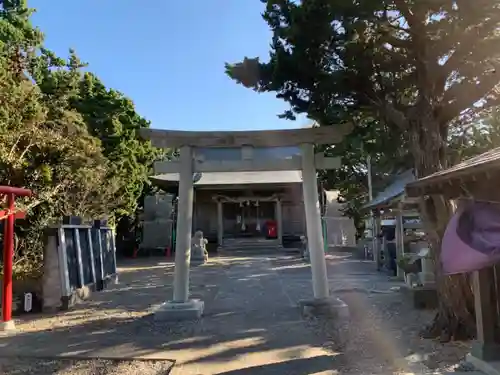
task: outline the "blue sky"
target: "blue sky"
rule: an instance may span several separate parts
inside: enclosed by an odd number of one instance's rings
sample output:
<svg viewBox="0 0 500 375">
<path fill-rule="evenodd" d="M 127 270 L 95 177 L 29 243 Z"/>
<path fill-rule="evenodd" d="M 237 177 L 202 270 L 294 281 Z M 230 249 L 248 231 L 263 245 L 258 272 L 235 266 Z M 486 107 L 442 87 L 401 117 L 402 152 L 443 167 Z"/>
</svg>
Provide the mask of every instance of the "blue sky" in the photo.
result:
<svg viewBox="0 0 500 375">
<path fill-rule="evenodd" d="M 97 74 L 107 86 L 120 90 L 135 102 L 138 112 L 152 122 L 152 127 L 191 130 L 217 130 L 272 129 L 298 127 L 308 122 L 304 119 L 294 122 L 278 119 L 276 115 L 286 108 L 285 103 L 268 94 L 258 94 L 235 83 L 224 75 L 224 62 L 240 61 L 245 55 L 267 60 L 270 38 L 270 32 L 260 15 L 265 6 L 258 0 L 185 0 L 181 1 L 165 0 L 136 1 L 130 0 L 30 0 L 29 5 L 37 9 L 32 21 L 45 33 L 47 47 L 64 57 L 70 47 L 75 49 L 82 60 L 90 64 L 89 69 Z"/>
</svg>

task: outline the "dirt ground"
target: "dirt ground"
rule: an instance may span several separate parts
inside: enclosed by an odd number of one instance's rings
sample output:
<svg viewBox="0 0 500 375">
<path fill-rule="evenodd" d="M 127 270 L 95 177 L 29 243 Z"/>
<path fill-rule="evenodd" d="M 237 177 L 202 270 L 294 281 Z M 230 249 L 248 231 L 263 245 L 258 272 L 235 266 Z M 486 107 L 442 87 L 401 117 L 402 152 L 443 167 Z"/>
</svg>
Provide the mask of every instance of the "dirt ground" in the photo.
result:
<svg viewBox="0 0 500 375">
<path fill-rule="evenodd" d="M 433 312 L 413 309 L 408 297 L 399 290 L 400 285 L 374 270 L 374 263 L 352 260 L 345 256 L 329 255 L 327 260 L 330 290 L 348 304 L 350 312 L 350 324 L 345 345 L 339 345 L 338 333 L 332 322 L 302 318 L 296 302 L 312 296 L 310 267 L 297 257 L 281 254 L 213 258 L 204 266 L 191 268 L 191 297 L 204 299 L 206 307 L 204 317 L 196 322 L 172 323 L 154 321 L 151 313 L 155 306 L 170 298 L 173 264 L 164 260 L 147 259 L 124 263 L 120 266 L 120 282 L 106 291 L 94 294 L 91 300 L 71 311 L 53 315 L 27 316 L 17 322 L 18 333 L 0 339 L 0 374 L 42 374 L 77 375 L 83 374 L 204 375 L 215 374 L 237 375 L 256 374 L 385 374 L 415 373 L 412 361 L 433 371 L 440 371 L 454 367 L 470 349 L 466 343 L 443 344 L 419 338 L 418 331 L 433 318 Z M 74 359 L 60 360 L 61 356 Z"/>
</svg>

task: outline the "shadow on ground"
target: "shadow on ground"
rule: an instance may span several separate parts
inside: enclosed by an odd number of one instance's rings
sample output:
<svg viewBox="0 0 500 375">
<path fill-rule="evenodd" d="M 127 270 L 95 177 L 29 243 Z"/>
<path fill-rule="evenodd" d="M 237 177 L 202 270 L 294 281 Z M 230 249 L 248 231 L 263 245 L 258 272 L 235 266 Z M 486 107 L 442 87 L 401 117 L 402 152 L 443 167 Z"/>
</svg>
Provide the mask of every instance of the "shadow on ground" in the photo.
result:
<svg viewBox="0 0 500 375">
<path fill-rule="evenodd" d="M 304 375 L 324 373 L 324 372 L 329 371 L 337 367 L 335 359 L 343 357 L 340 355 L 334 357 L 327 355 L 323 355 L 312 358 L 305 358 L 290 360 L 284 362 L 276 363 L 260 366 L 254 366 L 220 373 L 217 375 L 272 375 L 291 374 Z"/>
<path fill-rule="evenodd" d="M 136 358 L 175 360 L 185 371 L 178 374 L 306 374 L 334 369 L 342 364 L 343 356 L 323 350 L 319 339 L 304 323 L 296 304 L 299 298 L 310 297 L 310 268 L 294 256 L 276 260 L 260 255 L 253 257 L 232 258 L 224 257 L 213 259 L 205 266 L 193 268 L 191 272 L 192 297 L 204 299 L 206 307 L 205 316 L 197 321 L 178 323 L 156 322 L 151 314 L 152 308 L 171 297 L 172 263 L 143 260 L 123 264 L 120 270 L 120 283 L 101 293 L 96 293 L 90 301 L 72 311 L 50 316 L 25 317 L 18 324 L 20 332 L 9 337 L 0 338 L 0 356 L 13 356 L 87 358 Z"/>
</svg>

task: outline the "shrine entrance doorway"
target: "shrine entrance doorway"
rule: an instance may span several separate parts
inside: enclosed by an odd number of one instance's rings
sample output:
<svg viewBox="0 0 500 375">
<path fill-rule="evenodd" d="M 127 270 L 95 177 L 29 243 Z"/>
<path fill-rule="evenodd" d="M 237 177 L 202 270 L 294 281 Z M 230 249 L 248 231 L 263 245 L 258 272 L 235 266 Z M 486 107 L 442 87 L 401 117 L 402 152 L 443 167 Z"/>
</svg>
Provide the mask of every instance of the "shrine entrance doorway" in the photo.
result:
<svg viewBox="0 0 500 375">
<path fill-rule="evenodd" d="M 224 219 L 223 238 L 265 238 L 267 233 L 266 228 L 266 223 L 270 221 L 276 221 L 275 208 L 277 202 L 261 202 L 254 200 L 249 200 L 242 202 L 222 202 L 222 208 Z"/>
</svg>

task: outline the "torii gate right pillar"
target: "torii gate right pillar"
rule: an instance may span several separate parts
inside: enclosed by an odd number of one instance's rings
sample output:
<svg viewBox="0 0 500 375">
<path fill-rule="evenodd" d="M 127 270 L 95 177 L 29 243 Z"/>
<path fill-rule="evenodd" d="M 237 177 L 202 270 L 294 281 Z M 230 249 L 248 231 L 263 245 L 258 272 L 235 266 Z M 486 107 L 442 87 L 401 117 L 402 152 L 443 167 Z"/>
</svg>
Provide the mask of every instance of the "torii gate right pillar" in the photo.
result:
<svg viewBox="0 0 500 375">
<path fill-rule="evenodd" d="M 303 192 L 306 220 L 307 235 L 312 274 L 312 278 L 313 292 L 315 299 L 327 299 L 329 296 L 329 290 L 322 231 L 321 222 L 321 216 L 317 186 L 316 168 L 315 163 L 314 146 L 311 144 L 304 144 L 301 146 L 302 152 L 302 166 Z"/>
</svg>

